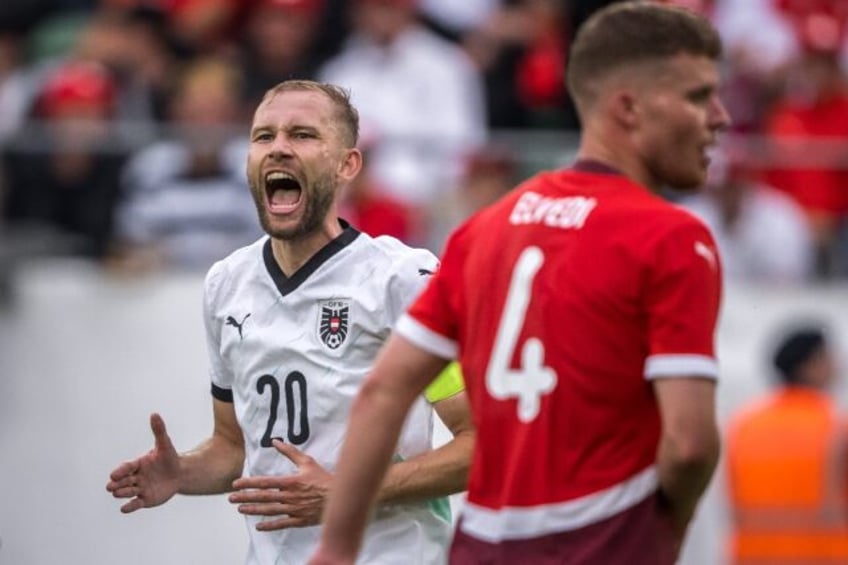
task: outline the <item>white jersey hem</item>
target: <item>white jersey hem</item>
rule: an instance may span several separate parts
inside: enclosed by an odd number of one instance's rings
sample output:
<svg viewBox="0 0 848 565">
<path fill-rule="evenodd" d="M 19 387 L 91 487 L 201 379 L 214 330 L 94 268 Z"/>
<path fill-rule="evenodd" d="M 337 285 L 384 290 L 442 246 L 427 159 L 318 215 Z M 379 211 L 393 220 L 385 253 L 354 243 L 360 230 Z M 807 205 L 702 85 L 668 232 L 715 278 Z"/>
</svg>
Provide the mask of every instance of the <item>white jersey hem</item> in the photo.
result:
<svg viewBox="0 0 848 565">
<path fill-rule="evenodd" d="M 601 491 L 575 499 L 564 502 L 527 507 L 506 507 L 499 509 L 486 508 L 467 501 L 464 506 L 459 527 L 465 533 L 477 539 L 490 543 L 498 543 L 506 540 L 529 539 L 577 529 L 609 518 L 638 504 L 656 491 L 658 484 L 657 469 L 653 465 L 624 481 Z"/>
</svg>

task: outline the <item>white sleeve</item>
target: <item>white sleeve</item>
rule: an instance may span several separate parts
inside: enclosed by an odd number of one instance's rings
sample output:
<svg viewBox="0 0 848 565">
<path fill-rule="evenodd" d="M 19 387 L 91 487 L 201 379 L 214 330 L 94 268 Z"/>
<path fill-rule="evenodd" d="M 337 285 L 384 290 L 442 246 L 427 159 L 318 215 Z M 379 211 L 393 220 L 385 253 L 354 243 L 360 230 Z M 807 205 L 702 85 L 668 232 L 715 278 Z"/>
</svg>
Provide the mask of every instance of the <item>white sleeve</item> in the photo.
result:
<svg viewBox="0 0 848 565">
<path fill-rule="evenodd" d="M 439 262 L 435 255 L 426 249 L 412 249 L 408 253 L 394 263 L 392 272 L 389 278 L 387 304 L 390 322 L 390 326 L 393 326 L 424 288 L 438 268 Z"/>
<path fill-rule="evenodd" d="M 221 389 L 232 390 L 233 376 L 221 354 L 221 332 L 223 324 L 223 317 L 218 313 L 217 300 L 222 285 L 225 281 L 225 273 L 222 263 L 219 262 L 212 266 L 207 274 L 204 282 L 203 315 L 207 344 L 207 350 L 209 362 L 209 375 L 212 385 Z"/>
</svg>

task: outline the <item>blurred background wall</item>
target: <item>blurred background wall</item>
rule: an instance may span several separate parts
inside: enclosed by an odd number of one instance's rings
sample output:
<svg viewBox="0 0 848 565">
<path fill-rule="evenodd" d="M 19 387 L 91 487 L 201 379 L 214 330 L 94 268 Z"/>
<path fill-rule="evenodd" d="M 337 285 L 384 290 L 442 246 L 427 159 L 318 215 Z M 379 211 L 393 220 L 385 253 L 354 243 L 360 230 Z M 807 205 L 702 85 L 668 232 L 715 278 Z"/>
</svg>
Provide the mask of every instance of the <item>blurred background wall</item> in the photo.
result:
<svg viewBox="0 0 848 565">
<path fill-rule="evenodd" d="M 211 405 L 200 311 L 201 276 L 164 273 L 131 279 L 107 276 L 85 263 L 54 260 L 34 263 L 15 273 L 16 303 L 0 315 L 0 559 L 2 565 L 37 565 L 55 563 L 98 565 L 127 564 L 240 563 L 247 545 L 242 519 L 223 497 L 178 497 L 165 506 L 122 516 L 118 504 L 105 490 L 107 475 L 118 462 L 148 450 L 152 444 L 147 418 L 154 410 L 162 414 L 178 450 L 192 448 L 211 431 Z M 724 301 L 718 342 L 721 371 L 719 410 L 722 427 L 741 405 L 769 389 L 771 373 L 769 359 L 776 329 L 790 321 L 815 316 L 833 328 L 840 365 L 848 367 L 848 286 L 832 285 L 800 289 L 770 289 L 731 284 Z M 722 565 L 727 516 L 723 478 L 719 471 L 699 513 L 682 562 L 688 565 Z M 847 378 L 836 392 L 844 408 L 848 401 Z"/>
</svg>

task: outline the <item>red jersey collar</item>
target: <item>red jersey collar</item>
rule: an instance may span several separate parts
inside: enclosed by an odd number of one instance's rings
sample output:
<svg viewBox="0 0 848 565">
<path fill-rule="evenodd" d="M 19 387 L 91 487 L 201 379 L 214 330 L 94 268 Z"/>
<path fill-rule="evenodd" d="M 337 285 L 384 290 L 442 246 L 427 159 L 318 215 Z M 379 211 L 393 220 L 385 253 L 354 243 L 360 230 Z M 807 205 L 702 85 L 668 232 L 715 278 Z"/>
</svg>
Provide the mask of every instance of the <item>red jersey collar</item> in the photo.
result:
<svg viewBox="0 0 848 565">
<path fill-rule="evenodd" d="M 597 160 L 591 159 L 579 159 L 573 164 L 572 169 L 579 172 L 614 175 L 618 176 L 622 176 L 621 172 L 607 164 Z"/>
</svg>

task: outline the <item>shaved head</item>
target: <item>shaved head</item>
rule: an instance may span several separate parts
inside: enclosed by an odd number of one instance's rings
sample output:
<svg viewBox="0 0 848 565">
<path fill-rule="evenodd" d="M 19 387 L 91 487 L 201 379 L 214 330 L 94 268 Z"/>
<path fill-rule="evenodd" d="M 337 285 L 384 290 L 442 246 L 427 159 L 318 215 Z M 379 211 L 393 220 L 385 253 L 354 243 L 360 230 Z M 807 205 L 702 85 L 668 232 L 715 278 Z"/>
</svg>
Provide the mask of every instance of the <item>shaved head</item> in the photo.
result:
<svg viewBox="0 0 848 565">
<path fill-rule="evenodd" d="M 721 54 L 721 41 L 713 26 L 703 17 L 688 10 L 654 2 L 633 1 L 616 3 L 595 13 L 579 30 L 570 50 L 570 57 L 567 68 L 567 82 L 570 93 L 581 115 L 592 105 L 605 81 L 623 72 L 632 72 L 649 68 L 649 63 L 659 63 L 678 54 L 704 56 L 717 61 Z M 629 79 L 633 74 L 621 78 Z"/>
</svg>

